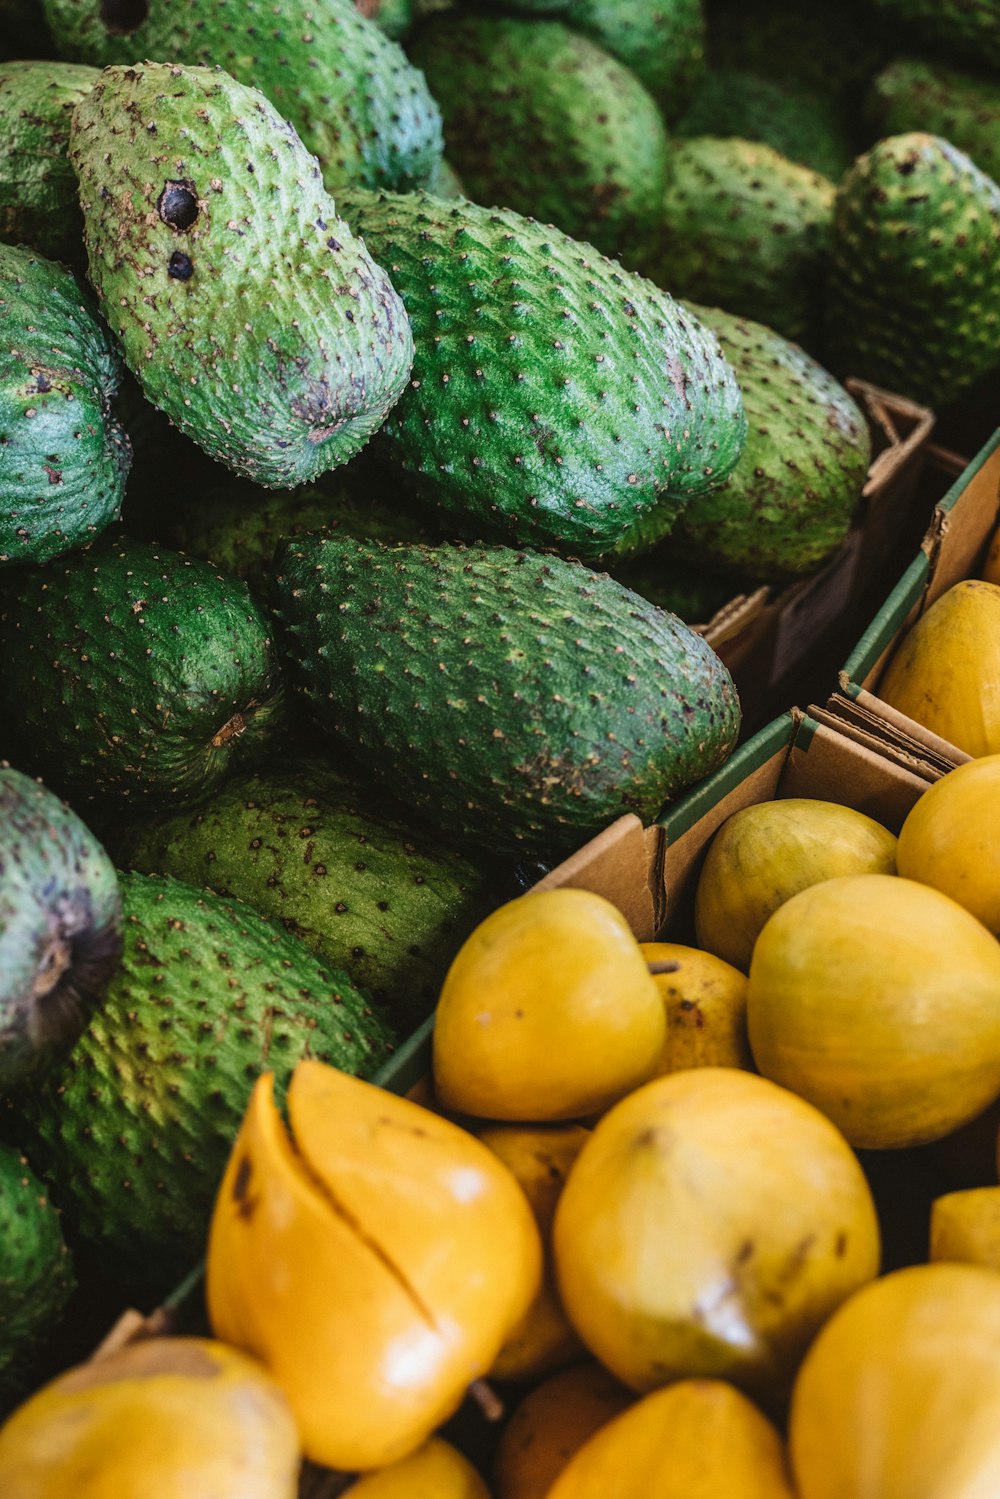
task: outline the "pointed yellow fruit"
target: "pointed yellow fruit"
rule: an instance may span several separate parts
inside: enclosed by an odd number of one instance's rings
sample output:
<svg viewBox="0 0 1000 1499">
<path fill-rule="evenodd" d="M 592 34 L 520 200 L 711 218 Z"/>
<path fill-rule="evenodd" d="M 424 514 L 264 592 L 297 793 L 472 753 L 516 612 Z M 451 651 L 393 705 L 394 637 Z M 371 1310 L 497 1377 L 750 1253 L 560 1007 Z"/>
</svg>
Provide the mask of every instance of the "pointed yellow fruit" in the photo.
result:
<svg viewBox="0 0 1000 1499">
<path fill-rule="evenodd" d="M 608 1424 L 580 1449 L 550 1490 L 547 1499 L 685 1499 L 793 1499 L 782 1441 L 769 1420 L 736 1388 L 720 1380 L 687 1379 L 648 1395 Z"/>
<path fill-rule="evenodd" d="M 658 1075 L 703 1066 L 729 1066 L 753 1070 L 754 1066 L 747 1036 L 746 1005 L 747 977 L 724 960 L 702 950 L 675 943 L 642 943 L 641 950 L 650 966 L 676 964 L 673 971 L 653 974 L 664 1005 L 667 1025 L 666 1043 L 657 1069 Z"/>
<path fill-rule="evenodd" d="M 325 1466 L 350 1471 L 381 1467 L 413 1452 L 459 1405 L 467 1385 L 487 1372 L 508 1333 L 523 1315 L 540 1284 L 542 1254 L 537 1228 L 523 1193 L 505 1167 L 475 1137 L 424 1108 L 313 1060 L 297 1066 L 288 1091 L 291 1139 L 273 1103 L 270 1075 L 258 1080 L 219 1193 L 210 1234 L 207 1287 L 211 1322 L 219 1336 L 256 1354 L 280 1382 L 296 1415 L 307 1456 Z"/>
<path fill-rule="evenodd" d="M 148 1499 L 154 1492 L 157 1499 L 295 1499 L 299 1469 L 298 1437 L 287 1401 L 269 1374 L 243 1354 L 206 1338 L 147 1339 L 69 1371 L 42 1389 L 14 1413 L 0 1432 L 0 1493 L 7 1499 Z"/>
<path fill-rule="evenodd" d="M 489 1492 L 482 1478 L 468 1460 L 449 1443 L 435 1436 L 409 1456 L 363 1477 L 346 1491 L 344 1499 L 490 1499 Z"/>
<path fill-rule="evenodd" d="M 542 1121 L 579 1118 L 600 1112 L 653 1075 L 666 1037 L 663 1007 L 638 944 L 623 915 L 604 898 L 584 890 L 560 889 L 522 896 L 497 910 L 476 928 L 457 955 L 446 978 L 437 1009 L 434 1034 L 434 1088 L 444 1108 L 497 1120 Z"/>
<path fill-rule="evenodd" d="M 600 1363 L 589 1361 L 555 1375 L 531 1391 L 513 1412 L 501 1435 L 492 1472 L 496 1499 L 545 1499 L 553 1483 L 577 1451 L 596 1431 L 634 1403 L 635 1396 Z"/>
<path fill-rule="evenodd" d="M 915 803 L 901 829 L 898 848 L 898 873 L 903 876 L 935 888 L 959 903 L 995 934 L 1000 934 L 1000 753 L 965 763 L 936 781 Z"/>
</svg>

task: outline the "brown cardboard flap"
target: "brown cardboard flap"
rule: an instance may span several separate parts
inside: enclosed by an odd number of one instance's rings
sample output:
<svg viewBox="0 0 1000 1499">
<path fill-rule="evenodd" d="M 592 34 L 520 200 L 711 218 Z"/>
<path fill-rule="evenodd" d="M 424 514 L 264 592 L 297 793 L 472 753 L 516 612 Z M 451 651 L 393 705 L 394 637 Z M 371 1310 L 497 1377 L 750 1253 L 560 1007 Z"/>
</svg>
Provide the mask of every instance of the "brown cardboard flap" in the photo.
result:
<svg viewBox="0 0 1000 1499">
<path fill-rule="evenodd" d="M 901 713 L 870 691 L 862 690 L 857 697 L 853 707 L 867 716 L 868 720 L 879 725 L 883 742 L 894 752 L 908 756 L 915 765 L 926 767 L 930 778 L 935 779 L 971 759 L 970 755 L 916 721 Z M 839 714 L 841 699 L 839 693 L 827 703 L 827 708 Z"/>
<path fill-rule="evenodd" d="M 91 1361 L 98 1361 L 116 1353 L 126 1346 L 142 1340 L 171 1335 L 176 1329 L 176 1316 L 170 1307 L 161 1306 L 145 1317 L 137 1310 L 129 1309 L 122 1313 L 91 1357 Z"/>
<path fill-rule="evenodd" d="M 914 804 L 930 784 L 930 779 L 917 773 L 915 769 L 894 763 L 874 746 L 849 739 L 831 724 L 820 721 L 805 749 L 793 743 L 780 787 L 781 797 L 802 797 L 843 802 L 897 832 Z"/>
<path fill-rule="evenodd" d="M 954 506 L 949 511 L 938 507 L 924 544 L 933 566 L 923 606 L 927 607 L 958 582 L 973 575 L 983 548 L 996 526 L 1000 509 L 1000 446 L 982 465 L 966 486 Z"/>
<path fill-rule="evenodd" d="M 659 894 L 662 883 L 659 872 L 661 866 L 663 830 L 656 824 L 645 830 L 638 816 L 629 813 L 618 820 L 551 871 L 532 888 L 537 891 L 567 887 L 587 890 L 605 897 L 623 912 L 640 941 L 654 939 L 660 921 Z"/>
<path fill-rule="evenodd" d="M 935 415 L 931 410 L 906 398 L 854 377 L 845 380 L 845 387 L 866 413 L 874 432 L 881 435 L 885 445 L 873 458 L 862 497 L 867 499 L 882 492 L 897 471 L 907 465 L 910 459 L 926 442 L 935 424 Z"/>
</svg>

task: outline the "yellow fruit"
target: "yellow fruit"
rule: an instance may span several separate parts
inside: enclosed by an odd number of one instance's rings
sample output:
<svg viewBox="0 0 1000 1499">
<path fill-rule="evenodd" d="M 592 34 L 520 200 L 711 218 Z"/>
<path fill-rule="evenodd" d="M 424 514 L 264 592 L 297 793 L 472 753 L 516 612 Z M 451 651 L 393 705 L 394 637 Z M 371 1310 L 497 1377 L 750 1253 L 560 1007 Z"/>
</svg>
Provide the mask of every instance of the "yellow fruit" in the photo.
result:
<svg viewBox="0 0 1000 1499">
<path fill-rule="evenodd" d="M 416 1450 L 457 1407 L 468 1384 L 485 1373 L 538 1290 L 541 1270 L 540 1239 L 524 1194 L 505 1167 L 474 1136 L 425 1109 L 318 1062 L 299 1063 L 288 1090 L 291 1139 L 274 1107 L 270 1075 L 258 1080 L 216 1201 L 209 1242 L 207 1289 L 211 1323 L 219 1336 L 256 1354 L 280 1382 L 294 1411 L 307 1456 L 325 1466 L 351 1471 L 384 1466 Z"/>
<path fill-rule="evenodd" d="M 938 1198 L 932 1203 L 930 1237 L 930 1257 L 932 1261 L 954 1261 L 976 1264 L 1000 1271 L 1000 1185 L 949 1193 Z"/>
<path fill-rule="evenodd" d="M 530 1392 L 512 1414 L 500 1438 L 493 1473 L 496 1499 L 545 1499 L 555 1479 L 583 1444 L 611 1419 L 634 1403 L 634 1396 L 602 1365 L 592 1361 L 557 1374 Z"/>
<path fill-rule="evenodd" d="M 637 942 L 623 916 L 609 901 L 584 890 L 560 889 L 521 897 L 493 912 L 466 940 L 447 975 L 436 1012 L 433 1053 L 435 1091 L 444 1108 L 497 1120 L 542 1121 L 584 1117 L 601 1111 L 653 1075 L 664 1044 L 665 1024 L 662 1003 Z"/>
<path fill-rule="evenodd" d="M 648 1395 L 608 1424 L 580 1449 L 548 1493 L 547 1499 L 673 1499 L 793 1499 L 781 1438 L 766 1417 L 734 1387 L 720 1380 L 687 1379 Z"/>
<path fill-rule="evenodd" d="M 972 756 L 979 757 L 1000 753 L 1000 586 L 978 580 L 965 580 L 952 587 L 932 604 L 903 639 L 876 689 L 885 702 Z"/>
<path fill-rule="evenodd" d="M 432 1438 L 415 1452 L 394 1464 L 366 1475 L 346 1491 L 345 1499 L 490 1499 L 489 1492 L 483 1480 L 469 1461 L 451 1445 L 439 1438 Z"/>
<path fill-rule="evenodd" d="M 723 960 L 699 949 L 668 943 L 646 943 L 640 947 L 649 964 L 678 963 L 677 971 L 653 975 L 665 1007 L 667 1037 L 657 1070 L 658 1075 L 700 1066 L 727 1066 L 753 1069 L 753 1059 L 748 1044 L 746 1021 L 746 976 Z"/>
<path fill-rule="evenodd" d="M 478 1138 L 506 1165 L 525 1193 L 537 1224 L 546 1257 L 541 1288 L 521 1322 L 509 1335 L 490 1371 L 491 1378 L 503 1380 L 538 1378 L 584 1356 L 582 1345 L 567 1321 L 556 1290 L 551 1262 L 551 1227 L 557 1201 L 570 1168 L 590 1133 L 581 1126 L 532 1126 L 502 1125 L 478 1131 Z"/>
<path fill-rule="evenodd" d="M 800 1499 L 995 1499 L 1000 1486 L 1000 1275 L 971 1265 L 933 1264 L 900 1270 L 863 1289 L 840 1309 L 821 1332 L 804 1361 L 793 1396 L 788 1434 L 793 1473 Z"/>
<path fill-rule="evenodd" d="M 1000 527 L 994 533 L 992 537 L 982 571 L 983 580 L 991 583 L 1000 585 Z"/>
<path fill-rule="evenodd" d="M 1000 933 L 1000 753 L 969 762 L 945 775 L 922 795 L 910 811 L 900 832 L 897 861 L 899 874 L 942 891 L 973 914 L 995 934 Z"/>
<path fill-rule="evenodd" d="M 291 1413 L 281 1390 L 259 1365 L 241 1353 L 205 1338 L 143 1340 L 60 1376 L 20 1407 L 0 1430 L 0 1493 L 7 1499 L 167 1499 L 295 1499 L 299 1469 L 299 1443 Z"/>
<path fill-rule="evenodd" d="M 876 821 L 849 807 L 821 800 L 791 798 L 757 804 L 736 812 L 722 825 L 708 849 L 696 890 L 696 928 L 698 944 L 744 972 L 748 971 L 756 938 L 772 913 L 799 891 L 822 881 L 851 874 L 895 872 L 896 838 Z"/>
<path fill-rule="evenodd" d="M 826 1317 L 858 1286 L 878 1272 L 879 1238 L 874 1206 L 860 1165 L 839 1132 L 814 1107 L 757 1075 L 734 1069 L 701 1068 L 660 1077 L 617 1105 L 602 1119 L 576 1161 L 557 1208 L 553 1240 L 559 1286 L 566 1313 L 590 1350 L 630 1387 L 642 1392 L 687 1375 L 722 1376 L 773 1402 L 781 1401 L 806 1346 Z"/>
<path fill-rule="evenodd" d="M 751 1046 L 759 1071 L 820 1107 L 857 1147 L 899 1147 L 937 1140 L 975 1117 L 1000 1094 L 1000 943 L 970 914 L 940 892 L 899 877 L 863 875 L 826 882 L 799 893 L 772 916 L 758 939 L 750 972 L 747 1013 Z"/>
</svg>

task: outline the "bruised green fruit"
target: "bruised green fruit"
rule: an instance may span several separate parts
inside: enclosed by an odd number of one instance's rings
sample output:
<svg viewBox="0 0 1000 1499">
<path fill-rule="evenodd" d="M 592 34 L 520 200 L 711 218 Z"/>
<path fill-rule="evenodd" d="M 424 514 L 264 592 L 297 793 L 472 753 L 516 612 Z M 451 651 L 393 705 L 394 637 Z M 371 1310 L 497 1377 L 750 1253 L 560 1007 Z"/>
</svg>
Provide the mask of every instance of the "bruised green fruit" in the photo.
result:
<svg viewBox="0 0 1000 1499">
<path fill-rule="evenodd" d="M 151 64 L 107 68 L 76 110 L 69 154 L 80 181 L 90 276 L 125 359 L 149 399 L 211 456 L 261 485 L 290 488 L 344 462 L 362 447 L 398 398 L 409 373 L 413 347 L 406 313 L 388 278 L 338 218 L 313 157 L 261 94 L 218 70 Z"/>
<path fill-rule="evenodd" d="M 75 1277 L 57 1211 L 48 1200 L 44 1187 L 19 1151 L 0 1144 L 0 1409 L 28 1392 L 32 1356 L 50 1336 L 74 1288 Z"/>
<path fill-rule="evenodd" d="M 84 267 L 83 219 L 79 210 L 77 180 L 67 154 L 72 112 L 99 76 L 96 69 L 66 63 L 17 61 L 0 66 L 0 136 L 6 144 L 0 160 L 0 240 L 32 247 L 47 257 Z"/>
</svg>

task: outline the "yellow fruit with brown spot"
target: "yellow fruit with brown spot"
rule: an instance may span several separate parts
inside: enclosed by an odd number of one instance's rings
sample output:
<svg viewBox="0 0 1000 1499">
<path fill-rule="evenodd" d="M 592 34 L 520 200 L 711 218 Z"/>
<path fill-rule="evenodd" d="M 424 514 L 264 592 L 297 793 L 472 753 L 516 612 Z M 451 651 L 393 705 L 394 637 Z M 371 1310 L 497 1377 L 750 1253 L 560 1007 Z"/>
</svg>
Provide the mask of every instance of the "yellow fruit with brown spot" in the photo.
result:
<svg viewBox="0 0 1000 1499">
<path fill-rule="evenodd" d="M 54 1380 L 21 1406 L 0 1430 L 0 1493 L 7 1499 L 151 1499 L 275 1499 L 295 1499 L 300 1457 L 296 1428 L 287 1401 L 271 1377 L 246 1355 L 205 1338 L 146 1339 L 76 1368 Z"/>
<path fill-rule="evenodd" d="M 744 1394 L 721 1380 L 686 1379 L 648 1395 L 603 1428 L 579 1450 L 552 1487 L 546 1499 L 674 1499 L 793 1499 L 783 1444 L 773 1425 Z"/>
<path fill-rule="evenodd" d="M 469 1461 L 454 1446 L 435 1436 L 409 1456 L 391 1465 L 364 1476 L 346 1491 L 344 1499 L 490 1499 L 490 1494 L 483 1479 Z"/>
<path fill-rule="evenodd" d="M 702 950 L 674 943 L 645 943 L 640 947 L 649 965 L 676 964 L 676 971 L 653 974 L 664 1004 L 667 1026 L 666 1044 L 657 1069 L 659 1075 L 701 1066 L 728 1066 L 753 1070 L 754 1066 L 747 1035 L 746 1010 L 747 977 L 724 960 Z"/>
<path fill-rule="evenodd" d="M 500 1437 L 493 1472 L 496 1499 L 546 1499 L 552 1484 L 581 1446 L 597 1431 L 634 1403 L 634 1395 L 600 1363 L 590 1361 L 555 1375 L 530 1392 L 512 1414 Z"/>
<path fill-rule="evenodd" d="M 726 1378 L 769 1402 L 780 1402 L 810 1339 L 838 1304 L 879 1270 L 879 1231 L 871 1194 L 857 1159 L 837 1130 L 813 1106 L 763 1078 L 737 1069 L 699 1068 L 660 1077 L 617 1105 L 602 1119 L 576 1161 L 557 1208 L 552 1240 L 563 1307 L 585 1343 L 624 1383 L 641 1392 L 692 1374 Z"/>
<path fill-rule="evenodd" d="M 583 890 L 559 889 L 522 896 L 497 910 L 476 928 L 458 953 L 445 980 L 436 1013 L 433 1048 L 435 1091 L 443 1107 L 465 1114 L 507 1121 L 551 1121 L 585 1117 L 600 1112 L 655 1074 L 666 1030 L 662 1002 L 625 917 L 604 898 Z"/>
<path fill-rule="evenodd" d="M 858 1148 L 891 1148 L 922 1144 L 942 1138 L 978 1115 L 1000 1094 L 1000 944 L 977 920 L 948 897 L 926 886 L 899 877 L 864 875 L 829 881 L 799 893 L 773 915 L 758 939 L 750 972 L 747 1011 L 751 1046 L 760 1072 L 816 1104 Z"/>
<path fill-rule="evenodd" d="M 421 1107 L 320 1063 L 306 1060 L 296 1067 L 288 1092 L 291 1137 L 274 1106 L 270 1075 L 258 1080 L 217 1198 L 210 1234 L 207 1277 L 208 1308 L 217 1335 L 256 1354 L 283 1387 L 296 1417 L 307 1456 L 325 1466 L 355 1472 L 383 1466 L 414 1452 L 459 1405 L 468 1384 L 484 1374 L 539 1289 L 542 1257 L 538 1231 L 523 1193 L 507 1169 L 474 1136 Z"/>
<path fill-rule="evenodd" d="M 823 1328 L 805 1359 L 793 1395 L 789 1428 L 790 1454 L 798 1499 L 995 1499 L 1000 1486 L 1000 1274 L 972 1265 L 932 1264 L 898 1270 L 858 1292 Z"/>
<path fill-rule="evenodd" d="M 1000 586 L 971 578 L 956 584 L 935 601 L 907 632 L 876 688 L 878 695 L 888 704 L 972 756 L 979 757 L 1000 753 Z"/>
<path fill-rule="evenodd" d="M 1000 1271 L 1000 1185 L 952 1192 L 936 1198 L 932 1205 L 930 1232 L 930 1259 L 934 1261 L 965 1262 Z"/>
<path fill-rule="evenodd" d="M 897 860 L 899 874 L 939 890 L 963 906 L 995 934 L 1000 934 L 1000 753 L 965 763 L 941 778 L 920 797 L 907 816 L 900 833 Z"/>
<path fill-rule="evenodd" d="M 703 863 L 696 892 L 696 931 L 698 944 L 747 974 L 756 938 L 773 912 L 799 891 L 822 881 L 851 874 L 895 872 L 896 837 L 880 824 L 850 807 L 824 800 L 789 798 L 751 805 L 731 815 L 714 836 Z"/>
<path fill-rule="evenodd" d="M 492 1379 L 517 1380 L 542 1377 L 584 1356 L 584 1350 L 561 1307 L 551 1262 L 551 1227 L 557 1203 L 570 1168 L 590 1133 L 580 1125 L 550 1126 L 501 1125 L 477 1131 L 478 1137 L 507 1167 L 525 1192 L 539 1231 L 546 1258 L 541 1288 L 521 1322 L 510 1334 L 489 1372 Z"/>
</svg>

